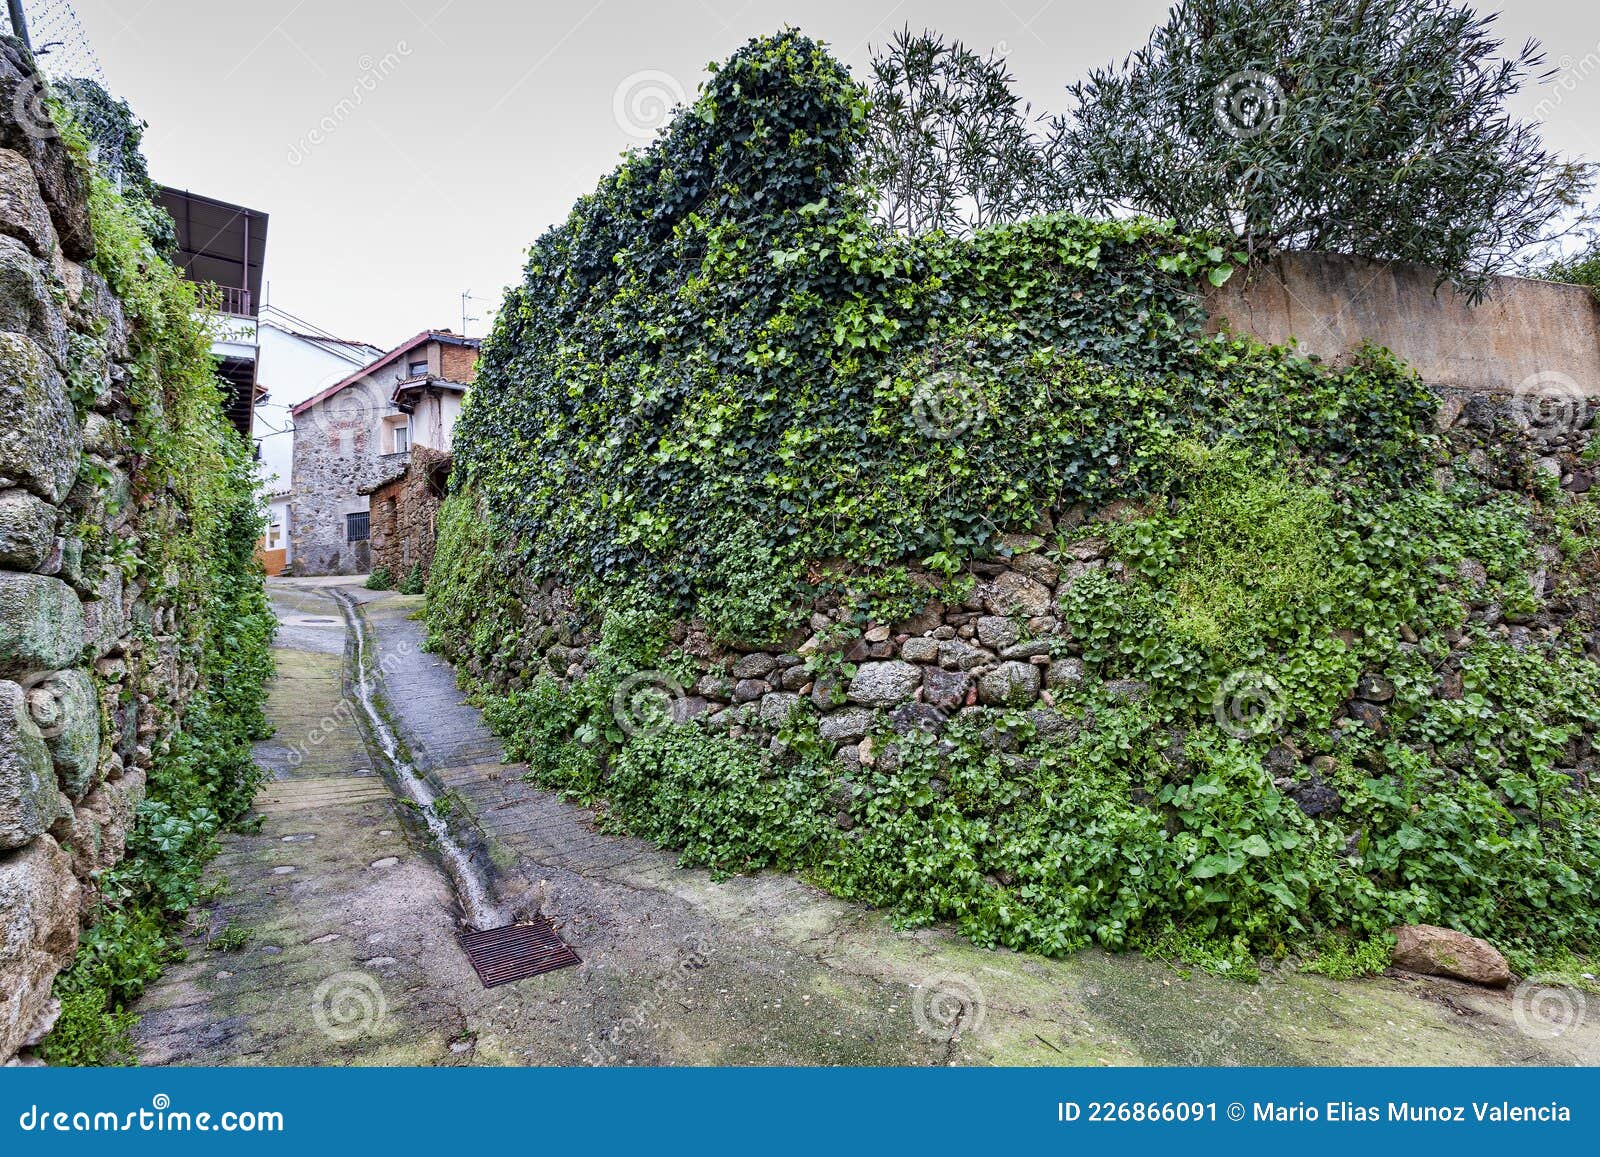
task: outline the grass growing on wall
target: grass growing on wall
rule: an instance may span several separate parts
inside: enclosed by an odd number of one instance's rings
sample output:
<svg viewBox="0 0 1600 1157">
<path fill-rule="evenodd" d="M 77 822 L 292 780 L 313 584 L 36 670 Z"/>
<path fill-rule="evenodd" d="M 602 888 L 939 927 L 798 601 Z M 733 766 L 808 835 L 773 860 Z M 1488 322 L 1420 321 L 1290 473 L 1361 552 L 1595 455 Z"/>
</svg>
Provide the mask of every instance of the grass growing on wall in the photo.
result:
<svg viewBox="0 0 1600 1157">
<path fill-rule="evenodd" d="M 143 586 L 146 603 L 176 607 L 181 665 L 199 670 L 200 686 L 171 731 L 171 742 L 156 754 L 123 860 L 100 877 L 101 904 L 73 966 L 56 980 L 63 1015 L 39 1051 L 50 1064 L 75 1065 L 131 1062 L 129 1006 L 177 950 L 175 923 L 201 897 L 201 875 L 223 829 L 247 813 L 258 781 L 249 743 L 269 733 L 263 710 L 274 625 L 254 548 L 262 530 L 251 447 L 227 422 L 196 292 L 152 246 L 143 211 L 95 173 L 89 210 L 96 244 L 94 266 L 125 305 L 134 362 L 131 391 L 137 537 L 113 541 L 90 536 L 85 565 L 115 565 Z M 65 119 L 62 132 L 80 163 L 88 164 L 81 133 Z"/>
</svg>

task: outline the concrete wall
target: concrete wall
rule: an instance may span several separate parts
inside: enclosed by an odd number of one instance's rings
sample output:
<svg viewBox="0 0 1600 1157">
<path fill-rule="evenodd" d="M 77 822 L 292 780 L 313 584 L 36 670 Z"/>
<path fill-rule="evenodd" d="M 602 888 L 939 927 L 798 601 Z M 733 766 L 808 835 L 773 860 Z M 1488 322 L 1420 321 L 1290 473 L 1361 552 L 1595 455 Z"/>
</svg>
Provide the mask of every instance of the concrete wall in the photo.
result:
<svg viewBox="0 0 1600 1157">
<path fill-rule="evenodd" d="M 1516 393 L 1519 387 L 1589 397 L 1600 396 L 1600 306 L 1587 288 L 1519 278 L 1497 278 L 1488 299 L 1475 307 L 1446 284 L 1435 291 L 1436 273 L 1428 267 L 1333 254 L 1298 253 L 1282 255 L 1247 278 L 1238 276 L 1206 296 L 1213 330 L 1222 325 L 1276 345 L 1296 340 L 1303 351 L 1331 359 L 1353 352 L 1365 340 L 1386 347 L 1414 367 L 1428 383 L 1478 393 Z"/>
</svg>

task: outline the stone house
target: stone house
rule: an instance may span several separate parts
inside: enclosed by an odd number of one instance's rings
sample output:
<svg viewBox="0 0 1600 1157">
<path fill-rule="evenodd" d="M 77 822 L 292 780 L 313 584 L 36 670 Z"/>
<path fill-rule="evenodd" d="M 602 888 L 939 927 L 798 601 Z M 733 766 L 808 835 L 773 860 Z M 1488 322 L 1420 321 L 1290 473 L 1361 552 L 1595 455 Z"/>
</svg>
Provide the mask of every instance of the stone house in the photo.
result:
<svg viewBox="0 0 1600 1157">
<path fill-rule="evenodd" d="M 297 575 L 360 574 L 377 565 L 398 565 L 374 557 L 373 499 L 382 507 L 384 559 L 398 546 L 397 526 L 427 532 L 431 559 L 432 511 L 426 510 L 431 483 L 447 476 L 451 434 L 466 391 L 474 377 L 479 342 L 444 330 L 425 330 L 290 410 L 294 420 L 289 519 L 289 545 Z M 400 552 L 401 578 L 418 556 L 413 550 Z M 430 453 L 417 453 L 418 485 L 405 482 L 413 466 L 413 454 L 420 448 Z M 424 508 L 416 518 L 410 512 L 414 496 Z"/>
</svg>

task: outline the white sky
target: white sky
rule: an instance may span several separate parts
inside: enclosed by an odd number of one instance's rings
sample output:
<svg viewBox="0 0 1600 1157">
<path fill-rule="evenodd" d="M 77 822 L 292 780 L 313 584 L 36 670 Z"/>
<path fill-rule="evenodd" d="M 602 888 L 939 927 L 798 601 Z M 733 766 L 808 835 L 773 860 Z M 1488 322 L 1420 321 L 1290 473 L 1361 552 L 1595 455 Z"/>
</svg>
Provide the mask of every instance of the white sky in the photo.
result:
<svg viewBox="0 0 1600 1157">
<path fill-rule="evenodd" d="M 518 279 L 525 249 L 635 143 L 613 111 L 619 87 L 634 77 L 636 90 L 677 86 L 692 94 L 708 62 L 724 58 L 750 37 L 793 25 L 828 43 L 860 76 L 872 45 L 903 24 L 932 27 L 981 49 L 1004 44 L 1023 95 L 1039 109 L 1061 110 L 1064 84 L 1142 44 L 1167 9 L 1166 0 L 807 0 L 572 0 L 567 4 L 500 0 L 255 0 L 247 4 L 197 0 L 73 0 L 111 88 L 151 124 L 144 144 L 154 179 L 270 213 L 266 272 L 271 302 L 341 335 L 387 347 L 426 327 L 460 328 L 460 291 L 473 290 L 473 336 L 484 332 L 502 289 Z M 1545 118 L 1547 142 L 1565 152 L 1600 158 L 1600 3 L 1581 0 L 1484 0 L 1503 12 L 1499 30 L 1509 44 L 1534 36 L 1570 78 Z M 334 126 L 318 144 L 308 138 L 326 116 Z M 1527 94 L 1521 110 L 1530 116 L 1542 94 Z"/>
</svg>

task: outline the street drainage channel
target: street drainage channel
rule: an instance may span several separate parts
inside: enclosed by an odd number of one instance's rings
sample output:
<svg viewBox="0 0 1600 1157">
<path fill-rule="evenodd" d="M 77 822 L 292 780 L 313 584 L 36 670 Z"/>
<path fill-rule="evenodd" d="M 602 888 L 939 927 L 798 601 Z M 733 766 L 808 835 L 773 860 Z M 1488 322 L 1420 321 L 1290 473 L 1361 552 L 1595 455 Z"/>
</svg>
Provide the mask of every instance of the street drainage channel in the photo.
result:
<svg viewBox="0 0 1600 1157">
<path fill-rule="evenodd" d="M 547 919 L 538 913 L 518 923 L 493 896 L 493 889 L 481 868 L 458 842 L 434 806 L 438 797 L 423 775 L 404 754 L 398 738 L 377 705 L 367 658 L 367 631 L 353 599 L 341 592 L 331 591 L 355 644 L 355 693 L 368 727 L 393 773 L 392 778 L 420 813 L 461 905 L 467 927 L 457 938 L 486 989 L 582 962 L 561 939 Z"/>
</svg>

